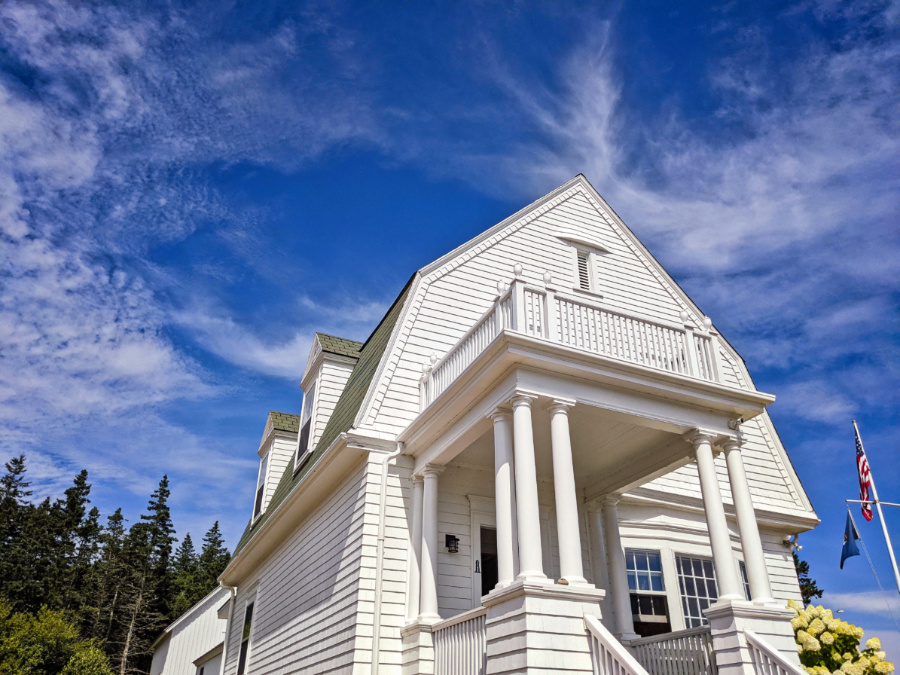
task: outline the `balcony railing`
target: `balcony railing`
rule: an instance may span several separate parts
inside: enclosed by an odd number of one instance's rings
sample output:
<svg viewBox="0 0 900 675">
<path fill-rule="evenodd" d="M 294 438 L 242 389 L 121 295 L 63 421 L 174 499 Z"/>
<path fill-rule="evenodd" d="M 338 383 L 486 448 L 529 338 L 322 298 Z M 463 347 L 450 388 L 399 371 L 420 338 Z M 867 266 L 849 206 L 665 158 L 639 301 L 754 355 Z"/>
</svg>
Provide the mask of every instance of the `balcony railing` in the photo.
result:
<svg viewBox="0 0 900 675">
<path fill-rule="evenodd" d="M 710 627 L 704 626 L 635 640 L 628 643 L 637 659 L 651 675 L 665 675 L 669 673 L 677 673 L 681 675 L 716 675 L 717 671 Z"/>
<path fill-rule="evenodd" d="M 715 335 L 709 332 L 709 325 L 702 329 L 650 320 L 605 308 L 599 302 L 556 291 L 549 285 L 542 288 L 529 285 L 517 278 L 498 297 L 488 310 L 444 357 L 425 365 L 421 386 L 421 403 L 423 410 L 446 390 L 503 331 L 517 332 L 553 343 L 627 362 L 703 380 L 717 382 L 721 381 Z"/>
<path fill-rule="evenodd" d="M 435 653 L 435 675 L 484 675 L 487 661 L 485 624 L 486 610 L 483 606 L 474 609 L 436 624 L 433 628 L 433 634 Z"/>
</svg>

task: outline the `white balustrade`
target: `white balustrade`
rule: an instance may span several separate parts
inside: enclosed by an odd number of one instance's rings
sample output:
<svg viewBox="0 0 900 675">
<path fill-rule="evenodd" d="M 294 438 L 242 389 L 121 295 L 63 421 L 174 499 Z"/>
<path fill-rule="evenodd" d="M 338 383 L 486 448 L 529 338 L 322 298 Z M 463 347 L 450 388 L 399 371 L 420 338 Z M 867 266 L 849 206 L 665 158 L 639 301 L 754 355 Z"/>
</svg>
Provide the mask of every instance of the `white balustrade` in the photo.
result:
<svg viewBox="0 0 900 675">
<path fill-rule="evenodd" d="M 752 631 L 745 629 L 744 633 L 757 675 L 805 675 L 805 670 L 787 661 L 782 654 Z"/>
<path fill-rule="evenodd" d="M 717 358 L 717 337 L 707 332 L 696 332 L 693 328 L 646 319 L 607 309 L 593 301 L 543 288 L 528 286 L 518 277 L 505 289 L 488 310 L 444 357 L 433 364 L 426 364 L 421 386 L 422 410 L 429 405 L 452 384 L 501 333 L 508 330 L 569 347 L 663 371 L 714 382 L 721 381 Z"/>
<path fill-rule="evenodd" d="M 433 637 L 435 653 L 435 675 L 484 675 L 486 668 L 486 634 L 485 624 L 486 608 L 479 607 L 436 624 L 433 628 Z"/>
<path fill-rule="evenodd" d="M 600 622 L 597 618 L 591 615 L 585 615 L 584 620 L 588 633 L 592 658 L 594 675 L 650 675 L 646 669 L 629 653 L 628 649 L 611 634 Z"/>
<path fill-rule="evenodd" d="M 717 672 L 710 628 L 705 626 L 629 641 L 629 646 L 634 652 L 637 660 L 653 675 L 666 675 L 670 674 L 687 675 L 715 675 Z"/>
</svg>

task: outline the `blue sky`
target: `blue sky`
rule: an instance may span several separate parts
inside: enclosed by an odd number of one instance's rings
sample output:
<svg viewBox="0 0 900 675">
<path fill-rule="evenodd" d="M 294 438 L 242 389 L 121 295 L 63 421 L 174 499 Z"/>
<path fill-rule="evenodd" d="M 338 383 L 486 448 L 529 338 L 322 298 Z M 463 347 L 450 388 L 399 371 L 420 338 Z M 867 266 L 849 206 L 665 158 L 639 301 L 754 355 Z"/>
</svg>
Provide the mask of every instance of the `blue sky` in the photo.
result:
<svg viewBox="0 0 900 675">
<path fill-rule="evenodd" d="M 400 4 L 328 2 L 69 3 L 12 0 L 0 5 L 0 439 L 4 458 L 25 451 L 39 494 L 58 494 L 84 466 L 94 481 L 94 501 L 106 515 L 120 504 L 134 521 L 162 473 L 171 475 L 176 528 L 197 537 L 219 518 L 232 545 L 248 518 L 256 472 L 255 452 L 268 409 L 300 411 L 298 381 L 314 329 L 364 340 L 412 272 L 582 171 L 745 357 L 759 388 L 779 396 L 770 412 L 823 523 L 802 539 L 803 553 L 834 608 L 900 643 L 864 558 L 837 570 L 847 499 L 857 496 L 851 418 L 858 418 L 882 499 L 900 502 L 896 441 L 898 226 L 898 4 L 884 2 L 692 3 L 436 3 Z M 893 586 L 884 546 L 876 524 L 860 526 L 886 589 Z M 900 545 L 900 508 L 888 520 Z M 898 594 L 887 594 L 899 618 Z"/>
</svg>

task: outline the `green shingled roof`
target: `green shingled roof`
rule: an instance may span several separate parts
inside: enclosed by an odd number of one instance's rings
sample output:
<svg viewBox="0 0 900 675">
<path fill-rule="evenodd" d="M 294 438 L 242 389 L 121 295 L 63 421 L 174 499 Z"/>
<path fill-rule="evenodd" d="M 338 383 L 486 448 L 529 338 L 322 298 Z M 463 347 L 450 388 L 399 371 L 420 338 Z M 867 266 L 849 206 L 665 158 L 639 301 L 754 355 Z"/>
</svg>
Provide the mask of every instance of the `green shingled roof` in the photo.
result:
<svg viewBox="0 0 900 675">
<path fill-rule="evenodd" d="M 349 344 L 358 345 L 358 360 L 315 448 L 300 470 L 294 473 L 293 462 L 289 462 L 263 515 L 254 523 L 248 526 L 237 545 L 234 554 L 236 555 L 265 524 L 270 514 L 274 512 L 309 472 L 323 454 L 340 435 L 350 429 L 360 408 L 391 337 L 411 284 L 411 278 L 382 320 L 364 344 L 331 336 L 323 336 Z M 321 340 L 323 334 L 317 334 Z"/>
<path fill-rule="evenodd" d="M 363 347 L 363 343 L 357 341 L 316 332 L 316 336 L 324 352 L 356 358 L 360 358 L 360 351 Z"/>
<path fill-rule="evenodd" d="M 297 415 L 275 411 L 270 411 L 269 416 L 272 421 L 274 429 L 282 431 L 298 433 L 299 431 L 299 423 L 300 417 Z"/>
</svg>

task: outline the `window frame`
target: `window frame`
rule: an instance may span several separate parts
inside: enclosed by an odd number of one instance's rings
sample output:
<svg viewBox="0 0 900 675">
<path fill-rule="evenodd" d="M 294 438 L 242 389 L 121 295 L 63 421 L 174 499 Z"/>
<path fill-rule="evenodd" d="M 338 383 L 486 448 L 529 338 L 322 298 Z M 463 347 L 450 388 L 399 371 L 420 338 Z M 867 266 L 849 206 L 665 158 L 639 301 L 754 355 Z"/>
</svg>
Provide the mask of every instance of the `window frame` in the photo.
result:
<svg viewBox="0 0 900 675">
<path fill-rule="evenodd" d="M 668 592 L 665 579 L 665 561 L 662 549 L 635 548 L 625 547 L 624 551 L 626 563 L 626 578 L 628 583 L 629 599 L 644 597 L 661 598 L 665 613 L 641 614 L 639 608 L 637 614 L 632 601 L 632 619 L 635 625 L 640 624 L 656 624 L 669 627 L 667 632 L 672 630 L 672 613 L 668 600 Z M 649 582 L 650 588 L 641 589 L 639 576 L 640 572 L 646 572 Z M 647 556 L 646 570 L 637 568 L 637 559 L 639 555 Z M 658 561 L 659 570 L 652 570 L 649 556 L 655 556 Z M 660 589 L 653 589 L 653 578 L 658 578 L 660 582 Z M 635 578 L 635 588 L 631 589 L 631 579 L 629 578 L 633 573 Z"/>
<path fill-rule="evenodd" d="M 700 554 L 675 552 L 675 569 L 678 581 L 679 598 L 681 603 L 684 624 L 686 629 L 701 627 L 709 625 L 708 620 L 702 612 L 718 600 L 720 592 L 714 562 L 711 557 Z M 712 578 L 705 576 L 706 571 L 704 566 L 704 585 L 708 594 L 702 597 L 696 593 L 696 580 L 702 578 L 696 576 L 693 572 L 693 561 L 698 561 L 702 565 L 707 562 L 712 572 Z M 691 570 L 690 579 L 694 585 L 695 590 L 694 594 L 686 594 L 686 580 L 682 571 L 682 559 L 691 561 Z M 697 600 L 699 619 L 689 612 L 691 599 Z M 709 597 L 708 593 L 710 580 L 714 583 L 716 592 L 714 597 Z M 701 607 L 703 601 L 708 601 L 707 607 Z"/>
<path fill-rule="evenodd" d="M 295 461 L 294 472 L 298 471 L 311 453 L 312 446 L 313 430 L 318 400 L 317 393 L 318 376 L 310 384 L 308 388 L 309 393 L 304 392 L 303 403 L 301 410 L 298 432 L 297 449 L 295 453 Z M 306 448 L 302 448 L 303 442 L 304 428 L 308 422 L 309 430 L 306 440 Z M 309 414 L 308 420 L 303 421 L 308 410 Z"/>
<path fill-rule="evenodd" d="M 256 490 L 254 500 L 253 513 L 251 521 L 254 521 L 260 517 L 265 510 L 263 504 L 265 497 L 266 486 L 268 482 L 269 462 L 269 457 L 270 451 L 268 450 L 261 456 L 258 471 L 258 477 Z"/>
<path fill-rule="evenodd" d="M 239 645 L 238 663 L 237 664 L 236 675 L 246 675 L 247 671 L 247 665 L 249 661 L 253 630 L 253 621 L 255 614 L 256 595 L 254 595 L 246 600 L 244 604 L 243 620 L 241 626 L 241 639 Z"/>
</svg>

